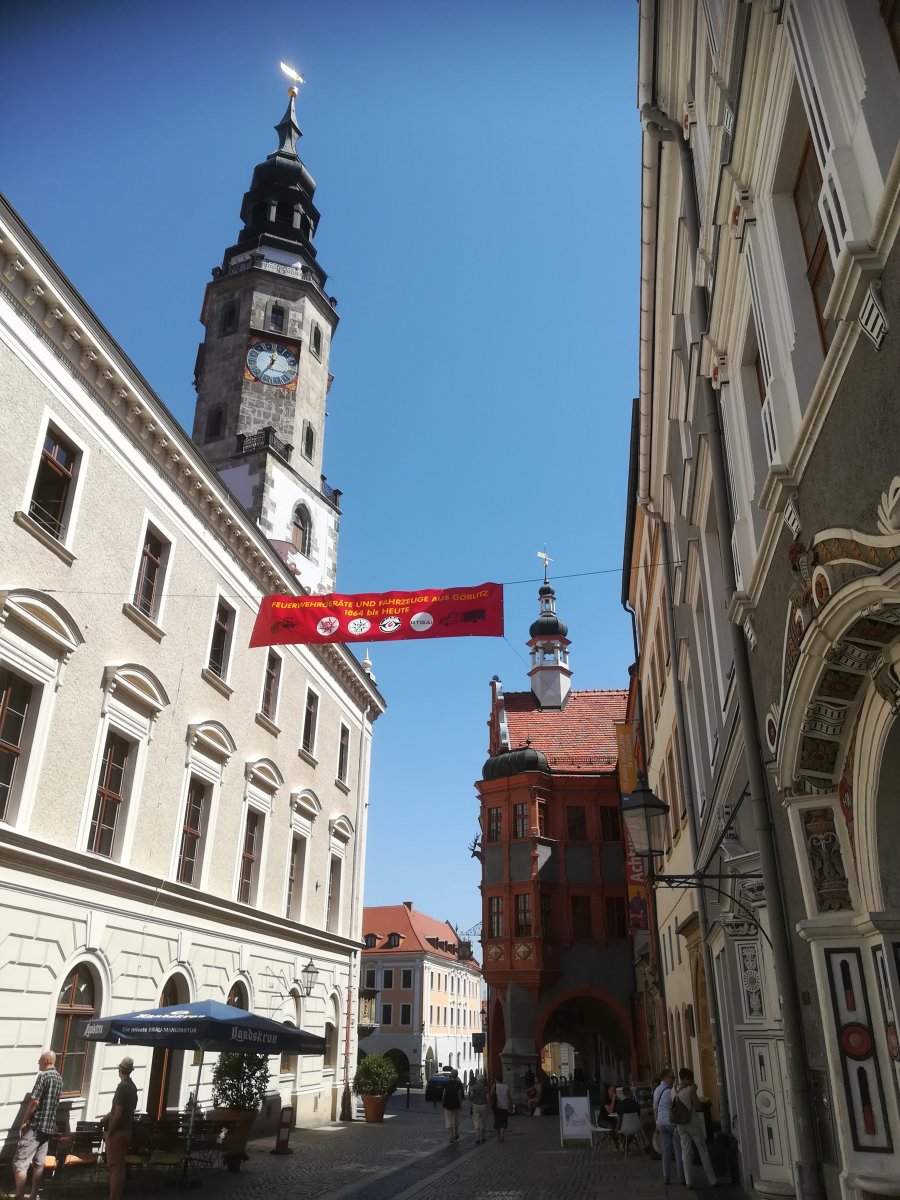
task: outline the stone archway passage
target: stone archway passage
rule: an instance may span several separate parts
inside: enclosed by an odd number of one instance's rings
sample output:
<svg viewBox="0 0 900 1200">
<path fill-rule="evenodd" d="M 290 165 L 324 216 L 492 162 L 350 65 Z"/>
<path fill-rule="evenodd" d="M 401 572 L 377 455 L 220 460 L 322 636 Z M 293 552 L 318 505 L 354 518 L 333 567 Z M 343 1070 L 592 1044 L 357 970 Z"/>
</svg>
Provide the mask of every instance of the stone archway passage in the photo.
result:
<svg viewBox="0 0 900 1200">
<path fill-rule="evenodd" d="M 398 1077 L 398 1086 L 405 1087 L 410 1080 L 410 1065 L 408 1057 L 404 1052 L 395 1048 L 385 1051 L 384 1056 L 392 1061 L 397 1071 Z"/>
<path fill-rule="evenodd" d="M 599 1089 L 605 1083 L 621 1084 L 631 1079 L 633 1056 L 631 1031 L 611 1006 L 596 995 L 575 995 L 564 999 L 546 1015 L 538 1040 L 541 1048 L 552 1043 L 573 1046 L 575 1056 L 572 1073 L 572 1083 L 576 1088 Z"/>
</svg>

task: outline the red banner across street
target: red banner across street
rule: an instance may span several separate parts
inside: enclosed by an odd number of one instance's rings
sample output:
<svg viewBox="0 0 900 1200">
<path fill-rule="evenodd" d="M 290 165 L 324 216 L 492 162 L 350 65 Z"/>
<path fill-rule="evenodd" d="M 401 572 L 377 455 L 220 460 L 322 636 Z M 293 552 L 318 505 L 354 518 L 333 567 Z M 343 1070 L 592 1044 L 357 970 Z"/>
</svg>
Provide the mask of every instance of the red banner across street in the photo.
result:
<svg viewBox="0 0 900 1200">
<path fill-rule="evenodd" d="M 290 644 L 369 642 L 465 636 L 503 636 L 503 589 L 501 584 L 486 583 L 470 587 L 348 595 L 333 594 L 293 596 L 276 594 L 264 597 L 250 640 L 250 647 Z"/>
</svg>

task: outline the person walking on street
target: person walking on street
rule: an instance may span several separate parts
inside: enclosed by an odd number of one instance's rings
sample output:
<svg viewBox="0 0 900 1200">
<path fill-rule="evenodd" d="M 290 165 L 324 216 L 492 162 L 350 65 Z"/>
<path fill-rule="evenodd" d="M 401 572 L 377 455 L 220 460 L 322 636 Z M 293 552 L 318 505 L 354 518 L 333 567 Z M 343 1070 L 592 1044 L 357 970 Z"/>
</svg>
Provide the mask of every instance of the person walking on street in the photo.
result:
<svg viewBox="0 0 900 1200">
<path fill-rule="evenodd" d="M 502 1080 L 502 1074 L 499 1074 L 494 1083 L 490 1094 L 494 1112 L 494 1128 L 500 1142 L 505 1141 L 505 1135 L 508 1125 L 508 1119 L 510 1104 L 510 1095 L 508 1086 Z"/>
<path fill-rule="evenodd" d="M 56 1129 L 57 1111 L 63 1084 L 62 1078 L 55 1068 L 56 1054 L 51 1050 L 44 1050 L 39 1059 L 39 1071 L 28 1099 L 25 1115 L 19 1129 L 19 1134 L 13 1162 L 15 1179 L 15 1198 L 20 1200 L 24 1198 L 29 1164 L 33 1168 L 29 1200 L 36 1200 L 39 1185 L 43 1172 L 50 1137 Z"/>
<path fill-rule="evenodd" d="M 665 1183 L 677 1182 L 681 1184 L 685 1182 L 681 1142 L 671 1118 L 671 1109 L 672 1091 L 675 1081 L 675 1073 L 670 1067 L 663 1071 L 661 1080 L 653 1093 L 653 1108 L 657 1131 L 659 1131 L 662 1145 L 662 1172 Z M 671 1178 L 673 1165 L 675 1169 L 675 1179 Z"/>
<path fill-rule="evenodd" d="M 472 1114 L 475 1133 L 475 1145 L 484 1143 L 489 1108 L 487 1083 L 485 1075 L 481 1072 L 473 1081 L 470 1087 L 470 1098 L 472 1106 Z"/>
<path fill-rule="evenodd" d="M 671 1110 L 672 1119 L 677 1128 L 681 1146 L 685 1184 L 692 1188 L 694 1145 L 698 1150 L 710 1187 L 718 1186 L 716 1175 L 710 1159 L 706 1139 L 705 1123 L 692 1070 L 682 1067 L 679 1072 L 679 1084 L 673 1095 Z M 679 1116 L 686 1116 L 687 1120 L 679 1120 Z M 683 1105 L 685 1111 L 679 1110 L 679 1105 Z"/>
<path fill-rule="evenodd" d="M 459 1141 L 459 1118 L 462 1101 L 464 1094 L 464 1087 L 456 1069 L 452 1068 L 450 1072 L 450 1076 L 444 1089 L 442 1102 L 444 1111 L 445 1126 L 448 1132 L 449 1142 L 453 1143 Z"/>
<path fill-rule="evenodd" d="M 101 1121 L 105 1131 L 106 1160 L 110 1175 L 110 1200 L 122 1200 L 126 1171 L 126 1156 L 133 1129 L 134 1114 L 137 1106 L 137 1089 L 131 1077 L 134 1067 L 133 1059 L 125 1056 L 118 1066 L 120 1081 L 116 1089 L 111 1110 Z"/>
</svg>

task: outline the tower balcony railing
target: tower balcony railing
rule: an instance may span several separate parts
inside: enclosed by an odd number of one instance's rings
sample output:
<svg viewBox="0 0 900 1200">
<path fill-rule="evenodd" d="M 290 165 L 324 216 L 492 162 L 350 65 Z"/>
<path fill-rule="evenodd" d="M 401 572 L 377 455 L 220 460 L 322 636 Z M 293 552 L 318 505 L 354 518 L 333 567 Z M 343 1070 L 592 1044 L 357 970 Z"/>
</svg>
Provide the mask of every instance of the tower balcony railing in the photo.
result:
<svg viewBox="0 0 900 1200">
<path fill-rule="evenodd" d="M 236 454 L 241 455 L 246 455 L 266 449 L 270 449 L 286 462 L 290 464 L 293 446 L 284 442 L 277 436 L 273 427 L 267 426 L 251 434 L 239 433 L 237 437 L 237 443 Z"/>
<path fill-rule="evenodd" d="M 326 478 L 323 474 L 321 477 L 321 493 L 325 499 L 340 511 L 340 502 L 342 495 L 342 490 L 333 488 L 326 482 Z"/>
<path fill-rule="evenodd" d="M 213 269 L 212 276 L 216 279 L 235 275 L 253 269 L 266 271 L 270 273 L 295 279 L 312 284 L 325 298 L 333 309 L 338 306 L 335 298 L 327 295 L 323 290 L 321 277 L 308 267 L 276 262 L 268 259 L 258 252 L 244 259 L 231 263 L 225 269 L 217 267 Z"/>
</svg>

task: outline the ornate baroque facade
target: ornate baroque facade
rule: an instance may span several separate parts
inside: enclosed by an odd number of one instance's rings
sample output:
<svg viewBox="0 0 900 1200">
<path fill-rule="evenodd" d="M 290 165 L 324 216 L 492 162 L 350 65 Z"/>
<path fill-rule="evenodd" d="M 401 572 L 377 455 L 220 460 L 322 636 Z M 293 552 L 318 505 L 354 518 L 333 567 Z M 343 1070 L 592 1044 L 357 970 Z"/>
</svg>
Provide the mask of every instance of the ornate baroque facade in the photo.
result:
<svg viewBox="0 0 900 1200">
<path fill-rule="evenodd" d="M 638 629 L 651 783 L 670 804 L 680 788 L 696 833 L 688 853 L 666 845 L 657 872 L 703 871 L 708 887 L 706 944 L 714 975 L 692 993 L 709 1001 L 724 1112 L 740 1141 L 744 1178 L 765 1194 L 868 1196 L 900 1194 L 900 1052 L 896 1020 L 900 955 L 897 787 L 900 636 L 897 377 L 900 86 L 897 8 L 888 4 L 806 0 L 745 4 L 730 0 L 641 0 L 639 91 L 644 129 L 640 393 L 633 442 L 632 540 L 626 551 Z M 660 775 L 671 725 L 682 754 L 671 783 Z M 656 891 L 664 951 L 672 893 Z"/>
</svg>

